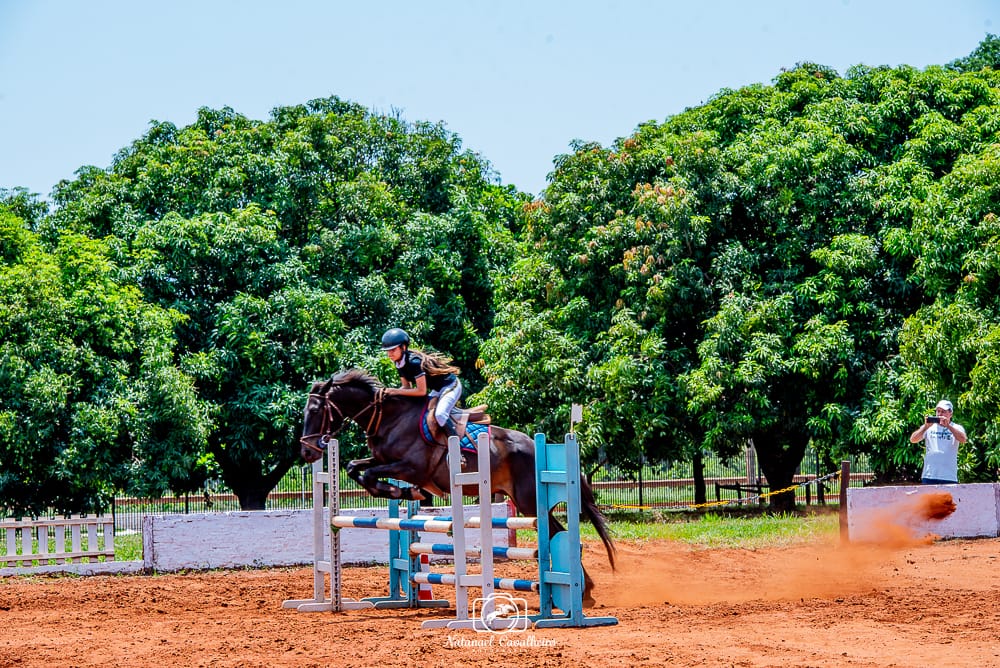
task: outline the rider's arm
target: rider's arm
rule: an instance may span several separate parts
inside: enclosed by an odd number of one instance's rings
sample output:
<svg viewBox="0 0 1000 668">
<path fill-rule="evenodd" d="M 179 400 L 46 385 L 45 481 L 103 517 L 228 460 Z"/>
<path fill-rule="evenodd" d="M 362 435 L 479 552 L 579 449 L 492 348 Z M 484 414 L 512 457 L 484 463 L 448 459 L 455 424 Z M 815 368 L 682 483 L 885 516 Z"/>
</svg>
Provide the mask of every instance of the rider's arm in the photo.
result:
<svg viewBox="0 0 1000 668">
<path fill-rule="evenodd" d="M 407 379 L 401 379 L 401 383 L 402 387 L 393 389 L 393 388 L 388 389 L 387 393 L 391 395 L 410 396 L 421 397 L 427 395 L 426 375 L 420 375 L 415 380 L 415 384 L 411 385 Z"/>
</svg>

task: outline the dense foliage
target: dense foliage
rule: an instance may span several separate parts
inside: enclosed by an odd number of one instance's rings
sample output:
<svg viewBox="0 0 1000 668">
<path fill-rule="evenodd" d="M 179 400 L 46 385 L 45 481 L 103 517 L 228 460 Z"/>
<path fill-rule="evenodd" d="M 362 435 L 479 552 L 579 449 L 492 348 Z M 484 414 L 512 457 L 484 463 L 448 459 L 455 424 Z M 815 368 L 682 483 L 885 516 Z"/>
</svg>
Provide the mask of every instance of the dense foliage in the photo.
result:
<svg viewBox="0 0 1000 668">
<path fill-rule="evenodd" d="M 62 511 L 105 507 L 117 490 L 128 489 L 140 494 L 165 488 L 187 491 L 204 470 L 199 448 L 209 432 L 207 407 L 197 394 L 192 378 L 175 365 L 173 328 L 183 321 L 180 314 L 143 301 L 139 290 L 117 279 L 108 244 L 69 231 L 48 251 L 35 234 L 26 229 L 21 219 L 0 207 L 0 333 L 0 497 L 9 513 L 39 512 L 50 506 Z"/>
<path fill-rule="evenodd" d="M 382 329 L 403 325 L 424 346 L 446 352 L 461 365 L 470 401 L 486 401 L 498 423 L 556 434 L 568 424 L 569 403 L 585 404 L 582 438 L 591 467 L 604 460 L 637 468 L 644 459 L 696 461 L 705 449 L 732 456 L 752 441 L 771 487 L 787 485 L 810 442 L 830 461 L 849 453 L 868 453 L 886 478 L 914 479 L 923 456 L 906 438 L 937 398 L 950 397 L 971 438 L 962 451 L 962 480 L 994 479 L 1000 460 L 1000 300 L 1000 39 L 990 35 L 969 57 L 925 69 L 856 66 L 843 75 L 810 62 L 779 73 L 771 84 L 721 91 L 706 104 L 640 127 L 608 148 L 582 141 L 556 160 L 546 192 L 536 201 L 498 184 L 488 165 L 439 124 L 411 123 L 332 98 L 276 109 L 265 123 L 226 110 L 203 109 L 188 128 L 156 122 L 105 169 L 86 167 L 54 189 L 52 210 L 21 189 L 0 191 L 1 341 L 0 504 L 16 510 L 99 508 L 116 488 L 143 493 L 194 490 L 209 476 L 221 475 L 247 507 L 260 507 L 275 483 L 295 461 L 303 395 L 310 381 L 355 364 L 392 380 L 393 372 L 375 346 Z"/>
<path fill-rule="evenodd" d="M 751 440 L 771 486 L 786 487 L 810 442 L 829 457 L 868 451 L 884 475 L 913 478 L 923 455 L 907 438 L 937 397 L 957 398 L 958 418 L 970 421 L 971 444 L 963 450 L 965 478 L 995 471 L 1000 458 L 992 344 L 1000 317 L 996 300 L 996 164 L 1000 108 L 997 38 L 991 36 L 970 59 L 928 69 L 853 67 L 844 78 L 826 67 L 805 63 L 776 77 L 773 85 L 721 91 L 706 105 L 642 127 L 610 148 L 580 143 L 572 155 L 560 156 L 544 199 L 527 206 L 527 223 L 514 276 L 499 283 L 497 324 L 483 351 L 489 383 L 483 396 L 519 419 L 539 418 L 538 397 L 553 405 L 582 400 L 590 409 L 585 441 L 613 458 L 638 464 L 642 457 L 689 459 L 701 447 L 732 456 Z"/>
<path fill-rule="evenodd" d="M 270 490 L 298 458 L 297 440 L 305 391 L 311 381 L 352 365 L 387 371 L 375 343 L 385 327 L 405 326 L 422 345 L 450 352 L 467 370 L 466 383 L 475 389 L 479 338 L 491 328 L 492 273 L 504 267 L 516 226 L 516 192 L 498 185 L 482 158 L 461 149 L 459 140 L 439 125 L 411 124 L 332 98 L 274 110 L 270 122 L 254 122 L 232 111 L 201 109 L 197 122 L 186 128 L 155 122 L 147 134 L 119 153 L 109 169 L 82 168 L 74 181 L 60 183 L 54 191 L 55 212 L 31 223 L 47 247 L 56 248 L 67 235 L 101 246 L 110 273 L 140 306 L 171 314 L 173 339 L 165 361 L 176 374 L 190 382 L 211 423 L 196 441 L 165 444 L 120 426 L 121 449 L 105 456 L 130 466 L 145 466 L 148 449 L 158 449 L 159 456 L 191 464 L 159 487 L 179 492 L 195 488 L 209 475 L 221 475 L 246 508 L 261 508 Z M 77 447 L 74 438 L 49 443 L 32 465 L 54 467 L 54 456 Z M 101 364 L 118 364 L 120 349 L 97 350 Z M 23 192 L 12 192 L 7 210 L 25 211 Z M 66 370 L 64 379 L 96 392 L 87 379 Z M 125 340 L 139 323 L 109 328 Z M 139 380 L 127 369 L 116 376 L 126 386 Z M 68 409 L 73 397 L 56 397 L 61 410 Z M 96 318 L 105 310 L 95 303 L 87 313 Z M 123 476 L 107 477 L 107 485 L 123 484 Z M 23 433 L 28 443 L 46 435 Z M 83 507 L 93 506 L 89 499 L 77 497 Z"/>
</svg>

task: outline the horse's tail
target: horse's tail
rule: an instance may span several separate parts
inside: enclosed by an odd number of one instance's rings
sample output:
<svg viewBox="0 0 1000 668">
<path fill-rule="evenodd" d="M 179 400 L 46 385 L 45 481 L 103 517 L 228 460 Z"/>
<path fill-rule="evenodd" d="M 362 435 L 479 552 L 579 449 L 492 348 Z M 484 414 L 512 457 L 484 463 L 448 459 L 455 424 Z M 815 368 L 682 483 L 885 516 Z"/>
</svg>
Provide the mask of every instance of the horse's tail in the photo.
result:
<svg viewBox="0 0 1000 668">
<path fill-rule="evenodd" d="M 612 570 L 616 569 L 615 557 L 616 553 L 616 548 L 610 534 L 606 519 L 598 507 L 592 490 L 585 477 L 581 476 L 581 499 L 583 512 L 587 518 L 594 526 L 605 547 Z"/>
</svg>

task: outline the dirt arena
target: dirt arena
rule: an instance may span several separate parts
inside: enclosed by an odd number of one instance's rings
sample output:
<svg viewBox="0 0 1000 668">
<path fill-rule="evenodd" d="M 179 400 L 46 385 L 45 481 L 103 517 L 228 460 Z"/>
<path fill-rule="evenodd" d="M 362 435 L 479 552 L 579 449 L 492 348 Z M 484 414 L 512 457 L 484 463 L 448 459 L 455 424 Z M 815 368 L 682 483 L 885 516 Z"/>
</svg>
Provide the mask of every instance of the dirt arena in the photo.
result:
<svg viewBox="0 0 1000 668">
<path fill-rule="evenodd" d="M 502 635 L 466 631 L 422 630 L 420 621 L 455 614 L 447 610 L 300 613 L 280 607 L 286 598 L 312 598 L 312 570 L 307 568 L 188 573 L 152 576 L 30 577 L 0 579 L 0 667 L 270 667 L 414 665 L 419 666 L 512 666 L 569 665 L 592 666 L 662 665 L 677 666 L 1000 666 L 1000 539 L 933 541 L 895 536 L 883 546 L 842 546 L 837 542 L 787 548 L 706 550 L 669 542 L 620 544 L 618 573 L 611 573 L 599 544 L 585 544 L 585 563 L 596 579 L 598 605 L 587 614 L 617 616 L 618 626 L 584 629 L 549 629 Z M 385 593 L 385 568 L 347 568 L 344 577 L 346 597 Z M 531 576 L 530 563 L 500 564 L 504 575 Z M 447 595 L 448 588 L 435 586 L 435 595 Z"/>
</svg>

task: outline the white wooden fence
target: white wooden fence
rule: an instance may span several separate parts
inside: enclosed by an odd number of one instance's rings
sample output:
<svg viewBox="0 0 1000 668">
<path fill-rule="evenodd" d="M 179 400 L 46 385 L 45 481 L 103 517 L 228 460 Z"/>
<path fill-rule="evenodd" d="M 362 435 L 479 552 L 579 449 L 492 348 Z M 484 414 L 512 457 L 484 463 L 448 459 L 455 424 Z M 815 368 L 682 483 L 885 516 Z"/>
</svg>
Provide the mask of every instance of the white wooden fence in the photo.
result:
<svg viewBox="0 0 1000 668">
<path fill-rule="evenodd" d="M 0 575 L 13 575 L 59 571 L 65 571 L 85 573 L 115 571 L 114 562 L 114 524 L 112 516 L 73 517 L 68 516 L 49 519 L 0 519 L 0 532 L 4 534 L 3 549 L 0 553 Z"/>
</svg>

